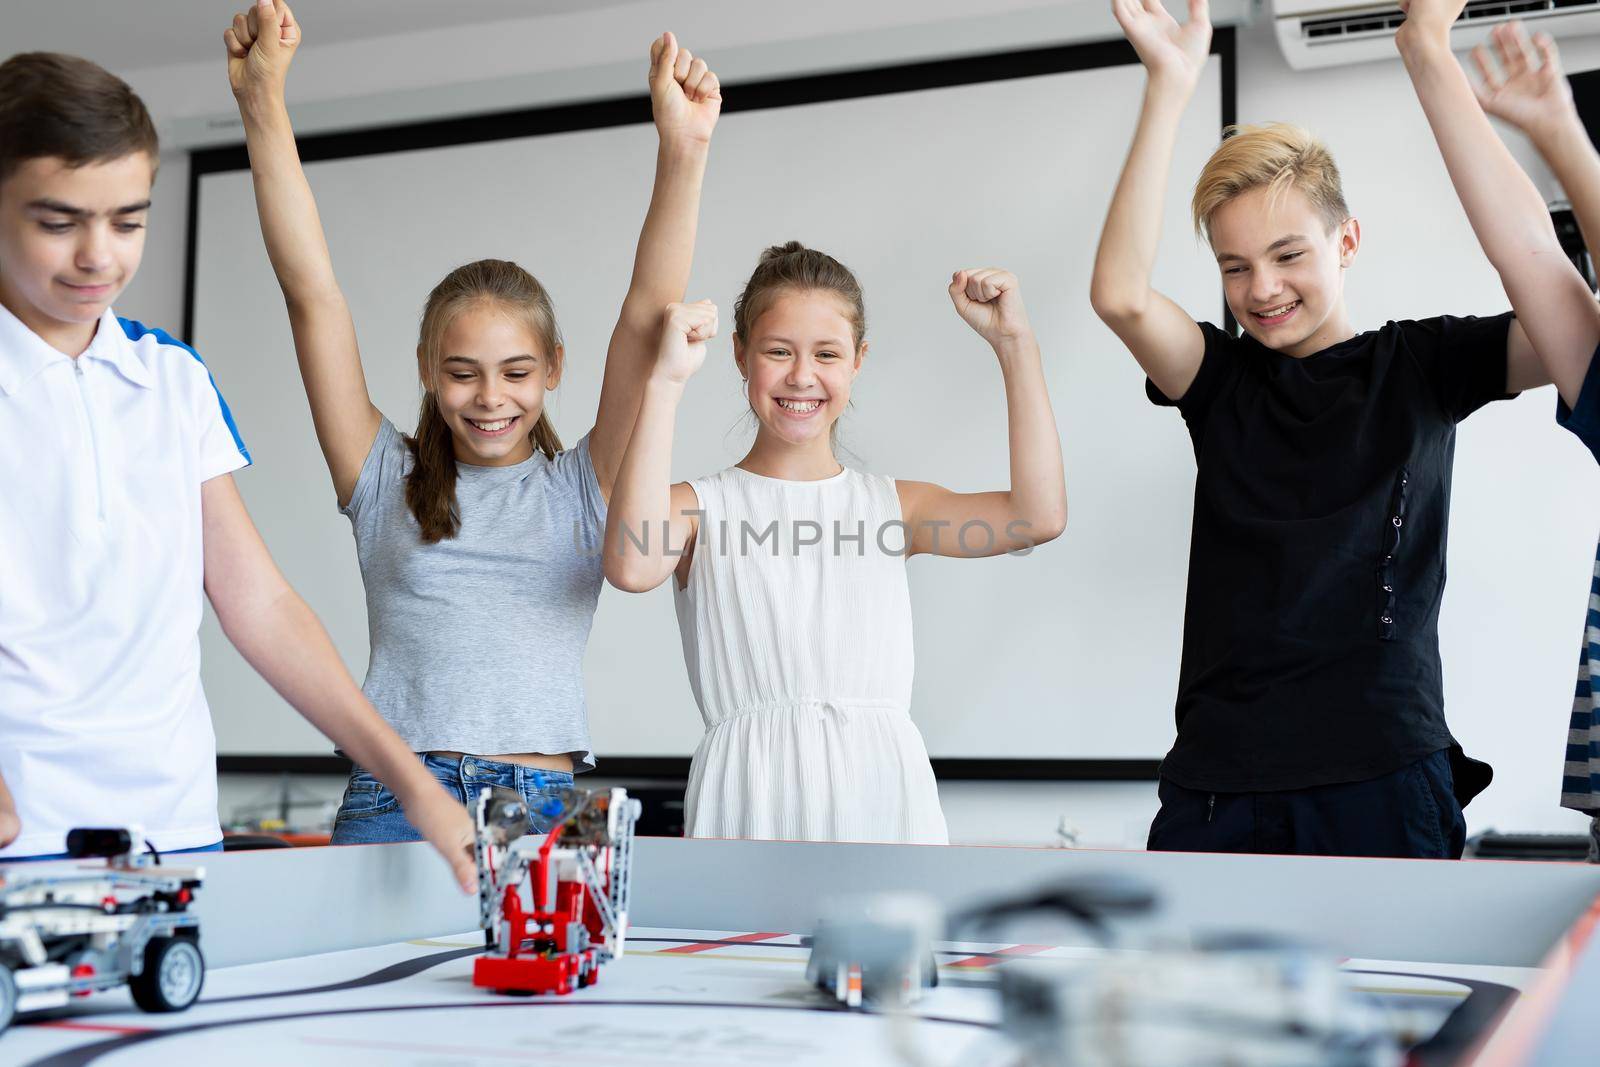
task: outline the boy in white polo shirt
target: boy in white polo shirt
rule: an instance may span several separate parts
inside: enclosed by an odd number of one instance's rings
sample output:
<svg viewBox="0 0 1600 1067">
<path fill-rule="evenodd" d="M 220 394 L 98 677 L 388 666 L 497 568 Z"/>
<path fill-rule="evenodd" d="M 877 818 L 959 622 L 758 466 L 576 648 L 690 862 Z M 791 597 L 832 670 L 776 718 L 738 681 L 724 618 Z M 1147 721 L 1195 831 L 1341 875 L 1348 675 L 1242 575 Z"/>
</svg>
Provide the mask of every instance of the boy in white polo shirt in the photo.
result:
<svg viewBox="0 0 1600 1067">
<path fill-rule="evenodd" d="M 218 843 L 214 737 L 198 671 L 203 591 L 229 639 L 286 700 L 400 797 L 409 819 L 444 856 L 465 889 L 475 885 L 471 820 L 367 703 L 316 618 L 280 575 L 244 508 L 230 473 L 251 461 L 224 401 L 197 353 L 162 332 L 114 315 L 109 307 L 139 267 L 157 153 L 156 133 L 144 106 L 125 83 L 87 60 L 33 52 L 0 63 L 0 847 L 0 860 L 60 853 L 67 830 L 76 825 L 136 823 L 160 851 L 214 848 Z"/>
</svg>

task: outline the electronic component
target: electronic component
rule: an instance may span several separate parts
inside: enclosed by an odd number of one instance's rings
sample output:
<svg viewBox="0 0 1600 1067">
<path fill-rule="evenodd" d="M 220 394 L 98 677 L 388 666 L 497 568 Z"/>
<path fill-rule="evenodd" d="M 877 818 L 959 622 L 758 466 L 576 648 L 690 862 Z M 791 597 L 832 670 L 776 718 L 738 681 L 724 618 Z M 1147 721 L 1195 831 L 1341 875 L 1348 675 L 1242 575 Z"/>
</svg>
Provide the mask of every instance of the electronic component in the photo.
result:
<svg viewBox="0 0 1600 1067">
<path fill-rule="evenodd" d="M 1066 918 L 1080 925 L 1106 952 L 1093 958 L 1018 959 L 999 968 L 1003 1031 L 1037 1067 L 1398 1067 L 1402 1058 L 1390 1029 L 1372 1001 L 1347 986 L 1335 956 L 1282 938 L 1256 934 L 1213 936 L 1176 946 L 1148 940 L 1134 945 L 1117 937 L 1111 920 L 1151 914 L 1159 903 L 1154 893 L 1135 880 L 1103 876 L 1073 879 L 969 909 L 952 922 L 955 928 L 989 929 L 1031 919 Z"/>
<path fill-rule="evenodd" d="M 920 999 L 924 990 L 937 985 L 938 974 L 931 944 L 944 925 L 942 911 L 931 898 L 909 892 L 837 897 L 825 903 L 822 916 L 811 939 L 811 952 L 807 966 L 807 980 L 848 1007 L 904 1007 Z"/>
<path fill-rule="evenodd" d="M 76 998 L 127 983 L 137 1006 L 148 1012 L 184 1011 L 197 999 L 204 981 L 205 962 L 199 946 L 199 919 L 188 908 L 205 875 L 203 869 L 161 866 L 155 854 L 134 851 L 142 836 L 136 829 L 73 829 L 68 836 L 68 851 L 79 857 L 105 857 L 105 865 L 88 865 L 75 860 L 0 866 L 0 1033 L 7 1028 L 17 1013 L 63 1007 Z"/>
<path fill-rule="evenodd" d="M 1048 1067 L 1398 1067 L 1403 1058 L 1376 1005 L 1345 985 L 1336 958 L 1307 948 L 1259 941 L 1204 948 L 1124 952 L 1076 965 L 1044 960 L 1010 963 L 1000 971 L 1003 1032 L 1026 1050 L 1029 1064 Z"/>
<path fill-rule="evenodd" d="M 633 837 L 641 806 L 619 787 L 601 792 L 569 787 L 544 815 L 555 818 L 551 831 L 524 837 L 532 821 L 524 799 L 514 791 L 496 788 L 480 794 L 476 815 L 480 918 L 486 937 L 487 951 L 475 961 L 473 984 L 501 992 L 565 994 L 595 983 L 600 965 L 624 953 Z"/>
</svg>

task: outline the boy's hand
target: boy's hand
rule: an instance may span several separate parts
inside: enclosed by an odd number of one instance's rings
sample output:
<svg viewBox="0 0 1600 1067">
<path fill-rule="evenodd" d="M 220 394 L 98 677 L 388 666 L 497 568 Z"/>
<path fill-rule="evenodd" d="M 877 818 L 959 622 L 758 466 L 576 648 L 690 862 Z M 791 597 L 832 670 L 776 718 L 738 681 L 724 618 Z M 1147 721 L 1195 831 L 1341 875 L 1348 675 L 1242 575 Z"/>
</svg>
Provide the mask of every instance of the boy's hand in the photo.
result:
<svg viewBox="0 0 1600 1067">
<path fill-rule="evenodd" d="M 1403 49 L 1408 42 L 1423 39 L 1447 41 L 1450 30 L 1463 11 L 1466 0 L 1399 0 L 1399 6 L 1406 17 L 1397 33 L 1397 46 Z"/>
<path fill-rule="evenodd" d="M 963 319 L 990 344 L 997 349 L 1007 342 L 1031 335 L 1031 326 L 1022 302 L 1018 281 L 1014 274 L 996 267 L 956 271 L 947 289 L 956 309 Z"/>
<path fill-rule="evenodd" d="M 678 384 L 686 383 L 702 366 L 706 355 L 706 342 L 716 335 L 718 327 L 718 310 L 715 304 L 707 299 L 691 303 L 673 303 L 666 308 L 655 370 L 658 375 Z"/>
<path fill-rule="evenodd" d="M 21 826 L 20 819 L 14 810 L 4 807 L 0 807 L 0 847 L 8 846 L 20 836 Z"/>
<path fill-rule="evenodd" d="M 687 50 L 680 47 L 674 35 L 668 31 L 652 43 L 649 81 L 654 121 L 662 138 L 676 135 L 708 143 L 720 113 L 721 99 L 719 78 L 708 67 L 704 59 L 695 57 Z"/>
<path fill-rule="evenodd" d="M 1564 75 L 1554 41 L 1548 34 L 1540 33 L 1530 40 L 1523 26 L 1516 21 L 1496 26 L 1492 34 L 1495 62 L 1491 62 L 1489 50 L 1480 44 L 1472 53 L 1483 83 L 1474 87 L 1479 101 L 1486 112 L 1513 125 L 1537 142 L 1546 134 L 1579 121 L 1569 81 Z"/>
<path fill-rule="evenodd" d="M 282 93 L 289 66 L 301 39 L 300 30 L 288 5 L 282 0 L 259 0 L 247 11 L 234 15 L 232 26 L 223 34 L 228 55 L 228 70 L 230 86 L 236 97 L 266 93 Z"/>
<path fill-rule="evenodd" d="M 441 788 L 434 787 L 403 805 L 405 817 L 446 861 L 464 893 L 475 893 L 478 889 L 478 876 L 475 851 L 476 833 L 473 821 L 465 806 L 458 802 Z"/>
<path fill-rule="evenodd" d="M 1127 38 L 1134 47 L 1152 82 L 1160 81 L 1192 92 L 1204 67 L 1209 50 L 1212 32 L 1209 16 L 1208 0 L 1188 0 L 1189 18 L 1187 23 L 1180 26 L 1164 7 L 1162 0 L 1112 0 L 1113 13 Z"/>
</svg>

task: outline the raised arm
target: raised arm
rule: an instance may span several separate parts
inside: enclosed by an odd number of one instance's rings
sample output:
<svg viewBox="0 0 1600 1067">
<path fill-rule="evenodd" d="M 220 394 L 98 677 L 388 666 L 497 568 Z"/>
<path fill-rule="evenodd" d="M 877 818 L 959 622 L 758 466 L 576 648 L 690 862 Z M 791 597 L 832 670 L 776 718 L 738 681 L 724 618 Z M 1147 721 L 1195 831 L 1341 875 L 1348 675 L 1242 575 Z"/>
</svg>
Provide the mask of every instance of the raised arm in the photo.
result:
<svg viewBox="0 0 1600 1067">
<path fill-rule="evenodd" d="M 608 511 L 604 547 L 603 571 L 610 584 L 629 593 L 655 589 L 681 566 L 684 577 L 697 530 L 695 494 L 687 484 L 671 484 L 670 469 L 676 412 L 686 384 L 704 362 L 706 342 L 717 333 L 717 309 L 710 301 L 670 305 L 663 316 L 654 366 L 645 384 L 637 421 L 629 438 Z"/>
<path fill-rule="evenodd" d="M 1600 341 L 1600 312 L 1590 291 L 1561 248 L 1542 197 L 1490 125 L 1464 72 L 1450 51 L 1449 33 L 1466 0 L 1419 0 L 1406 6 L 1407 16 L 1397 35 L 1397 45 L 1440 149 L 1450 178 L 1486 256 L 1494 267 L 1517 316 L 1508 339 L 1507 391 L 1515 392 L 1551 382 L 1546 366 L 1566 366 L 1581 358 L 1585 365 Z"/>
<path fill-rule="evenodd" d="M 1595 240 L 1600 239 L 1600 159 L 1579 116 L 1553 40 L 1548 34 L 1538 34 L 1531 43 L 1521 23 L 1513 22 L 1496 27 L 1492 35 L 1495 61 L 1483 45 L 1474 49 L 1473 56 L 1484 81 L 1477 88 L 1478 98 L 1485 111 L 1517 127 L 1529 138 L 1549 166 L 1566 194 L 1592 257 L 1600 252 Z M 1545 368 L 1569 406 L 1575 404 L 1592 356 L 1570 349 L 1545 358 Z"/>
<path fill-rule="evenodd" d="M 465 892 L 476 888 L 473 826 L 465 808 L 447 794 L 360 692 L 319 620 L 279 572 L 245 509 L 231 475 L 212 478 L 202 486 L 204 586 L 225 635 L 252 667 L 292 706 L 360 766 L 367 768 L 396 795 L 410 821 L 444 858 Z"/>
<path fill-rule="evenodd" d="M 691 270 L 702 184 L 710 140 L 722 104 L 718 77 L 667 33 L 652 44 L 649 83 L 659 143 L 652 197 L 637 248 L 632 280 L 608 349 L 599 407 L 590 447 L 601 494 L 610 496 L 655 358 L 663 307 L 683 299 Z"/>
<path fill-rule="evenodd" d="M 958 271 L 948 289 L 959 315 L 992 346 L 1004 379 L 1008 418 L 1010 487 L 1004 491 L 959 494 L 934 483 L 897 481 L 904 519 L 910 529 L 910 554 L 929 553 L 946 556 L 979 557 L 1024 550 L 1059 536 L 1067 522 L 1067 503 L 1059 435 L 1047 392 L 1039 348 L 1025 310 L 1015 275 L 993 268 Z"/>
<path fill-rule="evenodd" d="M 1151 280 L 1158 244 L 1169 171 L 1181 119 L 1204 68 L 1211 37 L 1207 0 L 1189 0 L 1189 21 L 1181 27 L 1157 0 L 1113 0 L 1113 12 L 1148 72 L 1137 130 L 1108 212 L 1094 266 L 1090 301 L 1097 315 L 1115 332 L 1159 390 L 1172 400 L 1182 399 L 1196 376 L 1205 350 L 1200 328 L 1182 308 L 1152 287 Z"/>
<path fill-rule="evenodd" d="M 246 13 L 237 14 L 225 35 L 230 83 L 243 121 L 261 227 L 270 260 L 286 302 L 299 365 L 316 432 L 341 505 L 348 503 L 382 419 L 369 397 L 350 313 L 337 282 L 315 202 L 301 164 L 285 101 L 284 86 L 288 68 L 301 39 L 301 28 L 283 0 L 261 0 Z"/>
</svg>

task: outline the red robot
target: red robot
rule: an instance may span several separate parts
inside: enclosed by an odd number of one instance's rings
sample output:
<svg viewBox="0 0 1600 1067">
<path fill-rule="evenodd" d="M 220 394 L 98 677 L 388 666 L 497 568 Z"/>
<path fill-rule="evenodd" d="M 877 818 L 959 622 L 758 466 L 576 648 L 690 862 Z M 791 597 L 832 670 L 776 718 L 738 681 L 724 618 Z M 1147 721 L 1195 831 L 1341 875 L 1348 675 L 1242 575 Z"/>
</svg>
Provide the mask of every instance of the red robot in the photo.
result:
<svg viewBox="0 0 1600 1067">
<path fill-rule="evenodd" d="M 512 790 L 494 789 L 480 795 L 476 817 L 481 919 L 488 949 L 475 963 L 473 984 L 504 993 L 566 993 L 595 984 L 601 964 L 624 954 L 632 840 L 641 805 L 617 787 L 606 791 L 570 789 L 543 814 L 556 816 L 556 823 L 548 833 L 527 835 L 531 817 L 524 799 Z"/>
</svg>

